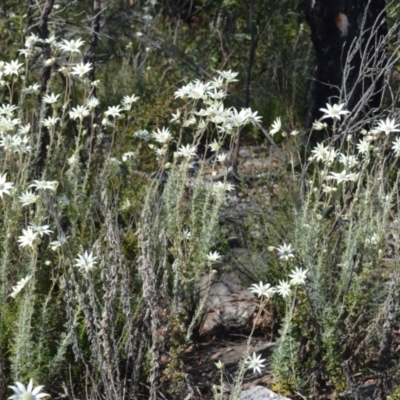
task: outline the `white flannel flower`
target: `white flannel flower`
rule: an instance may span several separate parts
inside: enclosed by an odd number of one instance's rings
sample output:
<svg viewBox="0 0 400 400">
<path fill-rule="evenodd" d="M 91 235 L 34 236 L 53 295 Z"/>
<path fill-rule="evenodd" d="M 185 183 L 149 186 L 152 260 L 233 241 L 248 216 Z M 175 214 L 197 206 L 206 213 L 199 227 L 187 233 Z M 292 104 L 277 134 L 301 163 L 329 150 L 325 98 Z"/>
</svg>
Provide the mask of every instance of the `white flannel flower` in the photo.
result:
<svg viewBox="0 0 400 400">
<path fill-rule="evenodd" d="M 216 160 L 218 162 L 222 164 L 224 164 L 228 158 L 228 157 L 227 153 L 221 153 L 217 155 Z"/>
<path fill-rule="evenodd" d="M 207 90 L 207 95 L 211 98 L 215 100 L 219 100 L 224 99 L 227 95 L 227 93 L 223 90 L 219 90 L 215 87 L 212 87 L 212 89 L 208 91 Z"/>
<path fill-rule="evenodd" d="M 190 240 L 191 236 L 191 232 L 186 228 L 181 232 L 180 237 L 183 240 Z"/>
<path fill-rule="evenodd" d="M 400 137 L 397 137 L 395 141 L 392 142 L 392 151 L 393 149 L 395 153 L 395 157 L 399 157 L 400 155 Z"/>
<path fill-rule="evenodd" d="M 38 196 L 34 194 L 34 193 L 30 191 L 25 191 L 27 192 L 20 194 L 22 195 L 18 197 L 20 204 L 21 202 L 23 207 L 32 204 L 36 203 Z"/>
<path fill-rule="evenodd" d="M 322 161 L 328 163 L 330 163 L 334 161 L 336 157 L 338 152 L 334 149 L 328 146 L 324 146 L 322 143 L 318 143 L 317 146 L 310 152 L 314 155 L 311 157 L 317 161 Z"/>
<path fill-rule="evenodd" d="M 174 97 L 177 98 L 183 98 L 188 96 L 191 90 L 192 85 L 191 84 L 187 84 L 189 85 L 186 85 L 176 91 L 175 90 Z"/>
<path fill-rule="evenodd" d="M 211 144 L 208 145 L 211 150 L 211 151 L 216 152 L 220 150 L 221 146 L 220 142 L 219 144 L 215 139 Z"/>
<path fill-rule="evenodd" d="M 205 97 L 206 97 L 206 92 L 208 88 L 208 85 L 201 82 L 202 81 L 196 80 L 194 85 L 192 84 L 188 93 L 188 97 L 194 99 L 201 99 Z"/>
<path fill-rule="evenodd" d="M 100 102 L 96 97 L 92 96 L 87 100 L 86 105 L 91 111 L 97 107 L 100 103 Z"/>
<path fill-rule="evenodd" d="M 273 136 L 281 130 L 282 126 L 281 122 L 281 118 L 279 117 L 277 117 L 273 123 L 271 127 L 272 128 L 269 133 L 270 133 L 271 136 Z"/>
<path fill-rule="evenodd" d="M 196 156 L 197 148 L 197 146 L 193 146 L 189 144 L 185 145 L 187 146 L 182 145 L 175 154 L 176 154 L 176 156 L 185 158 L 190 159 Z"/>
<path fill-rule="evenodd" d="M 58 182 L 56 181 L 44 181 L 34 180 L 33 183 L 28 187 L 34 187 L 36 191 L 37 190 L 50 190 L 54 192 L 56 191 L 58 184 Z"/>
<path fill-rule="evenodd" d="M 225 86 L 224 79 L 222 76 L 217 76 L 219 77 L 214 77 L 212 81 L 210 83 L 210 87 L 219 89 Z"/>
<path fill-rule="evenodd" d="M 77 53 L 80 54 L 79 46 L 80 48 L 84 43 L 85 42 L 80 39 L 77 39 L 76 41 L 73 39 L 69 41 L 64 39 L 63 42 L 65 43 L 59 45 L 58 47 L 65 52 L 73 53 Z"/>
<path fill-rule="evenodd" d="M 196 124 L 197 121 L 195 117 L 193 116 L 192 116 L 189 118 L 185 121 L 184 121 L 183 125 L 184 127 L 188 127 Z"/>
<path fill-rule="evenodd" d="M 400 126 L 399 124 L 395 124 L 395 119 L 390 120 L 392 119 L 387 118 L 386 121 L 381 120 L 378 125 L 377 128 L 379 131 L 384 133 L 387 135 L 392 132 L 400 132 L 400 129 L 396 129 Z"/>
<path fill-rule="evenodd" d="M 29 133 L 31 128 L 31 126 L 29 123 L 25 125 L 21 125 L 18 130 L 18 135 L 25 135 Z"/>
<path fill-rule="evenodd" d="M 343 164 L 346 168 L 351 169 L 357 166 L 359 163 L 358 159 L 353 155 L 346 156 L 343 154 L 339 154 L 339 162 Z"/>
<path fill-rule="evenodd" d="M 261 122 L 262 118 L 262 117 L 257 115 L 258 113 L 258 111 L 253 112 L 252 113 L 250 108 L 248 108 L 248 121 L 252 123 L 254 125 L 259 122 Z"/>
<path fill-rule="evenodd" d="M 229 83 L 232 82 L 238 81 L 239 80 L 235 79 L 238 75 L 238 73 L 237 72 L 233 72 L 230 70 L 228 71 L 217 71 L 217 72 L 225 81 Z"/>
<path fill-rule="evenodd" d="M 336 120 L 340 120 L 342 115 L 345 115 L 351 113 L 348 111 L 342 109 L 346 105 L 343 103 L 341 104 L 334 104 L 332 107 L 330 104 L 326 104 L 327 108 L 321 108 L 318 110 L 323 111 L 325 115 L 320 119 L 331 118 Z"/>
<path fill-rule="evenodd" d="M 121 116 L 121 112 L 124 110 L 119 107 L 121 106 L 109 106 L 107 110 L 107 111 L 104 112 L 104 115 L 107 117 L 115 117 L 113 118 L 119 117 Z"/>
<path fill-rule="evenodd" d="M 30 380 L 27 387 L 19 382 L 15 382 L 15 386 L 7 386 L 16 393 L 8 398 L 10 400 L 39 400 L 50 395 L 46 393 L 40 393 L 44 386 L 42 385 L 35 388 L 33 386 L 32 378 Z"/>
<path fill-rule="evenodd" d="M 24 56 L 25 58 L 29 58 L 33 56 L 33 51 L 30 49 L 19 49 L 18 52 L 19 54 Z"/>
<path fill-rule="evenodd" d="M 93 68 L 91 63 L 85 63 L 87 64 L 81 63 L 80 63 L 73 67 L 72 68 L 71 74 L 73 75 L 77 75 L 80 77 L 81 77 L 87 73 Z"/>
<path fill-rule="evenodd" d="M 294 285 L 300 285 L 305 283 L 306 279 L 306 275 L 308 270 L 303 270 L 297 267 L 296 267 L 289 276 L 291 279 L 290 283 Z"/>
<path fill-rule="evenodd" d="M 232 184 L 228 182 L 223 182 L 217 181 L 219 182 L 215 182 L 212 188 L 214 194 L 219 195 L 226 194 L 224 193 L 229 192 L 235 189 L 235 186 Z"/>
<path fill-rule="evenodd" d="M 4 115 L 7 117 L 11 118 L 14 116 L 14 112 L 19 108 L 17 106 L 9 104 L 2 104 L 0 107 L 0 115 Z"/>
<path fill-rule="evenodd" d="M 276 288 L 276 292 L 280 294 L 283 298 L 285 298 L 289 295 L 291 291 L 291 287 L 289 282 L 280 280 L 279 283 L 279 284 Z"/>
<path fill-rule="evenodd" d="M 48 128 L 54 127 L 60 120 L 60 118 L 56 117 L 52 116 L 54 117 L 49 117 L 45 119 L 42 121 L 42 125 Z"/>
<path fill-rule="evenodd" d="M 44 103 L 53 105 L 53 104 L 57 103 L 58 100 L 60 96 L 60 94 L 55 95 L 54 93 L 50 93 L 52 94 L 47 94 L 44 96 L 43 97 L 43 101 Z"/>
<path fill-rule="evenodd" d="M 122 161 L 125 162 L 132 158 L 136 157 L 137 155 L 137 153 L 132 151 L 131 151 L 124 153 L 122 156 Z"/>
<path fill-rule="evenodd" d="M 28 247 L 26 246 L 33 248 L 33 243 L 38 236 L 38 233 L 33 231 L 34 230 L 30 227 L 27 228 L 22 230 L 23 235 L 19 236 L 18 241 L 20 244 L 19 243 L 19 247 Z"/>
<path fill-rule="evenodd" d="M 264 362 L 266 361 L 265 359 L 261 359 L 261 355 L 257 356 L 255 352 L 254 351 L 252 356 L 248 356 L 248 359 L 244 362 L 249 366 L 247 367 L 253 369 L 253 373 L 257 372 L 260 373 L 261 373 L 261 369 L 265 367 Z"/>
<path fill-rule="evenodd" d="M 338 184 L 348 181 L 356 181 L 358 177 L 358 174 L 356 173 L 349 173 L 344 169 L 339 173 L 331 172 L 329 176 L 328 174 L 328 179 L 332 179 L 337 181 Z"/>
<path fill-rule="evenodd" d="M 197 125 L 197 131 L 199 132 L 203 132 L 207 127 L 208 123 L 204 119 L 200 119 Z"/>
<path fill-rule="evenodd" d="M 170 132 L 168 128 L 164 128 L 164 127 L 160 130 L 158 127 L 157 131 L 152 133 L 152 137 L 159 143 L 164 144 L 170 141 L 172 137 Z"/>
<path fill-rule="evenodd" d="M 129 111 L 131 108 L 132 104 L 138 101 L 140 97 L 133 95 L 129 96 L 124 96 L 122 100 L 122 103 L 124 110 Z"/>
<path fill-rule="evenodd" d="M 41 85 L 37 84 L 33 84 L 29 86 L 22 89 L 21 92 L 24 94 L 39 94 Z"/>
<path fill-rule="evenodd" d="M 6 182 L 6 179 L 7 173 L 6 173 L 1 176 L 0 174 L 0 197 L 2 198 L 4 193 L 5 194 L 10 195 L 10 191 L 13 189 L 14 183 L 12 182 Z"/>
<path fill-rule="evenodd" d="M 36 43 L 40 41 L 40 38 L 36 35 L 32 33 L 27 37 L 25 39 L 25 47 L 30 49 L 33 48 Z"/>
<path fill-rule="evenodd" d="M 233 126 L 238 127 L 245 125 L 247 123 L 248 115 L 246 109 L 242 109 L 239 113 L 235 108 L 232 108 L 229 112 L 230 123 L 231 122 Z"/>
<path fill-rule="evenodd" d="M 177 111 L 175 114 L 173 112 L 172 116 L 172 120 L 171 118 L 170 122 L 174 122 L 179 121 L 179 120 L 181 116 L 181 112 L 178 110 Z"/>
<path fill-rule="evenodd" d="M 18 63 L 18 60 L 14 60 L 9 63 L 5 63 L 4 68 L 4 75 L 13 75 L 18 76 L 19 74 L 19 70 L 23 65 L 22 63 Z"/>
<path fill-rule="evenodd" d="M 13 291 L 12 292 L 9 296 L 15 298 L 26 285 L 30 279 L 31 279 L 32 275 L 28 275 L 24 278 L 23 278 L 19 281 L 18 281 L 16 285 L 12 287 Z"/>
<path fill-rule="evenodd" d="M 80 254 L 79 253 L 78 258 L 75 259 L 75 266 L 82 270 L 82 271 L 87 272 L 94 268 L 97 262 L 97 257 L 94 257 L 92 252 L 88 253 L 86 250 L 82 255 Z"/>
<path fill-rule="evenodd" d="M 264 284 L 260 281 L 259 285 L 255 284 L 251 285 L 252 286 L 248 289 L 253 293 L 254 293 L 259 297 L 263 296 L 267 298 L 268 300 L 276 291 L 277 290 L 268 283 Z"/>
<path fill-rule="evenodd" d="M 294 253 L 293 255 L 294 250 L 290 244 L 287 245 L 284 241 L 283 245 L 276 248 L 277 251 L 280 259 L 287 261 L 291 258 L 294 258 Z"/>
<path fill-rule="evenodd" d="M 70 236 L 61 235 L 59 236 L 58 236 L 57 240 L 53 241 L 49 244 L 52 251 L 55 251 L 60 247 L 66 243 L 69 237 Z"/>
<path fill-rule="evenodd" d="M 84 120 L 82 119 L 90 114 L 90 113 L 89 109 L 85 106 L 78 105 L 77 107 L 73 108 L 72 109 L 70 112 L 70 118 L 75 120 L 76 119 Z"/>
<path fill-rule="evenodd" d="M 327 123 L 323 123 L 319 121 L 315 121 L 313 124 L 313 129 L 319 131 L 327 128 L 328 127 Z"/>
<path fill-rule="evenodd" d="M 337 188 L 336 187 L 332 187 L 327 185 L 322 185 L 322 189 L 323 193 L 324 193 L 328 194 L 333 193 L 337 191 Z"/>
<path fill-rule="evenodd" d="M 360 140 L 358 144 L 356 145 L 357 149 L 360 154 L 368 154 L 369 151 L 371 147 L 369 140 L 368 142 L 365 138 L 361 140 Z"/>
<path fill-rule="evenodd" d="M 216 261 L 221 258 L 221 256 L 216 250 L 215 252 L 211 252 L 206 256 L 206 260 L 211 263 Z"/>
<path fill-rule="evenodd" d="M 33 231 L 37 233 L 41 237 L 43 237 L 43 235 L 49 235 L 54 232 L 49 229 L 50 226 L 48 225 L 38 225 L 34 223 L 31 223 L 30 226 L 32 227 Z"/>
</svg>

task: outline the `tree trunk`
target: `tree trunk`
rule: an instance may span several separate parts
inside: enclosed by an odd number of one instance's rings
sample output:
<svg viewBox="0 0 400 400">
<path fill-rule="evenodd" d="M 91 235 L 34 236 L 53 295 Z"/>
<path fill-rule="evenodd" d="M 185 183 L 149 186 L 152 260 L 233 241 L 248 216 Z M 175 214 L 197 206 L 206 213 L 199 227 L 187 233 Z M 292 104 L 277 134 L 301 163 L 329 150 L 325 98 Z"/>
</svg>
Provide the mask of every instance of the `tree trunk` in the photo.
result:
<svg viewBox="0 0 400 400">
<path fill-rule="evenodd" d="M 329 103 L 346 103 L 346 108 L 356 114 L 358 119 L 371 116 L 379 107 L 382 99 L 383 78 L 386 61 L 385 51 L 387 36 L 385 5 L 385 0 L 305 0 L 306 16 L 311 28 L 311 35 L 316 55 L 316 64 L 314 69 L 310 103 L 306 119 L 306 124 L 309 128 L 314 121 L 320 118 L 322 114 L 319 109 Z"/>
</svg>

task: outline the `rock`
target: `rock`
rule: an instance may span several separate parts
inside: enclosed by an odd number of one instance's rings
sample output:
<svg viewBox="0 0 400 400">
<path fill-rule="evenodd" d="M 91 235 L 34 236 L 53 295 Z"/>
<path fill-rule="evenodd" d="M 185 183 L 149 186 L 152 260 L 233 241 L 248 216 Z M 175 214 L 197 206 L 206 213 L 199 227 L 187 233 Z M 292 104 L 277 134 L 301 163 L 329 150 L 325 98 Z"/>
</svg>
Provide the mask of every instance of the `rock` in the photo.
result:
<svg viewBox="0 0 400 400">
<path fill-rule="evenodd" d="M 275 393 L 269 389 L 266 388 L 261 386 L 254 386 L 242 392 L 239 400 L 291 400 L 288 398 Z"/>
<path fill-rule="evenodd" d="M 208 296 L 203 323 L 199 334 L 206 334 L 217 328 L 231 329 L 244 327 L 248 323 L 256 309 L 256 301 L 248 289 L 244 287 L 239 278 L 234 272 L 225 273 L 219 278 L 213 276 L 210 283 L 208 274 L 202 278 L 200 284 L 200 300 L 201 302 L 208 291 Z"/>
</svg>

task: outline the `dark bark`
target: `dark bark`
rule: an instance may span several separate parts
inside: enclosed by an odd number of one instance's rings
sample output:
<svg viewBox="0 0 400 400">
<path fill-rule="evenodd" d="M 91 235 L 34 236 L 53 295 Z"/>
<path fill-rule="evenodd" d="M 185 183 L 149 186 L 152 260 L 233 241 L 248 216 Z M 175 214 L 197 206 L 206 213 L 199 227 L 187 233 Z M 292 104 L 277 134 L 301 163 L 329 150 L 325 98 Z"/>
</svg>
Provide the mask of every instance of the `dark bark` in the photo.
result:
<svg viewBox="0 0 400 400">
<path fill-rule="evenodd" d="M 385 0 L 305 0 L 306 10 L 306 16 L 311 28 L 311 36 L 316 55 L 316 64 L 314 68 L 310 102 L 305 124 L 310 127 L 314 121 L 320 118 L 322 114 L 319 109 L 329 103 L 346 103 L 346 108 L 358 114 L 358 118 L 369 116 L 379 108 L 382 98 L 383 76 L 383 70 L 385 66 L 385 45 L 387 31 L 385 9 Z"/>
</svg>

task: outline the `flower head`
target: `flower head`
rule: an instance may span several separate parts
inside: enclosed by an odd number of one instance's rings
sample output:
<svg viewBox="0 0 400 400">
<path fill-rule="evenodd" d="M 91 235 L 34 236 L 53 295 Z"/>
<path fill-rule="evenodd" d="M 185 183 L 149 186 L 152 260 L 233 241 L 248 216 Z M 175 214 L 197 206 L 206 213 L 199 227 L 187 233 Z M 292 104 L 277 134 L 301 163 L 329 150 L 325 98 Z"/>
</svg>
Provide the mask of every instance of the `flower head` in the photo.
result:
<svg viewBox="0 0 400 400">
<path fill-rule="evenodd" d="M 94 257 L 92 252 L 88 253 L 86 250 L 83 254 L 78 255 L 78 258 L 75 259 L 75 266 L 76 266 L 82 270 L 82 271 L 87 272 L 92 269 L 93 269 L 96 263 L 97 257 Z"/>
<path fill-rule="evenodd" d="M 343 103 L 341 104 L 334 104 L 332 107 L 330 104 L 326 104 L 327 108 L 320 108 L 320 112 L 321 110 L 325 115 L 320 119 L 331 118 L 337 120 L 341 120 L 341 115 L 345 115 L 351 113 L 348 111 L 342 109 L 346 105 Z"/>
<path fill-rule="evenodd" d="M 338 151 L 328 146 L 324 146 L 323 143 L 318 143 L 317 146 L 310 152 L 314 155 L 311 157 L 317 161 L 329 162 L 333 162 L 336 157 Z"/>
<path fill-rule="evenodd" d="M 42 121 L 42 125 L 48 128 L 54 127 L 60 120 L 61 119 L 57 117 L 53 117 L 49 116 L 49 117 L 45 119 Z"/>
<path fill-rule="evenodd" d="M 182 145 L 175 154 L 180 157 L 190 159 L 196 156 L 197 146 L 193 146 L 189 144 L 185 145 L 187 146 Z"/>
<path fill-rule="evenodd" d="M 325 129 L 328 127 L 327 123 L 323 123 L 319 121 L 315 121 L 313 124 L 313 129 L 315 130 L 319 130 L 317 131 Z"/>
<path fill-rule="evenodd" d="M 49 229 L 50 226 L 48 225 L 38 225 L 34 223 L 32 223 L 30 224 L 34 232 L 35 232 L 41 236 L 39 237 L 43 237 L 43 235 L 49 235 L 54 232 Z"/>
<path fill-rule="evenodd" d="M 273 136 L 274 135 L 280 131 L 282 126 L 281 122 L 281 118 L 279 117 L 277 117 L 273 123 L 271 127 L 271 129 L 269 133 Z"/>
<path fill-rule="evenodd" d="M 31 279 L 32 275 L 27 275 L 26 277 L 17 282 L 16 286 L 12 287 L 13 291 L 12 292 L 9 296 L 15 298 L 20 291 L 26 286 L 27 282 Z"/>
<path fill-rule="evenodd" d="M 233 72 L 230 70 L 226 71 L 217 71 L 218 74 L 227 82 L 233 82 L 238 80 L 234 78 L 236 78 L 238 74 L 237 72 Z"/>
<path fill-rule="evenodd" d="M 369 151 L 371 147 L 370 143 L 364 138 L 365 139 L 360 140 L 358 144 L 356 145 L 357 149 L 360 154 L 367 154 Z"/>
<path fill-rule="evenodd" d="M 138 101 L 139 99 L 139 97 L 134 95 L 130 96 L 124 96 L 122 100 L 122 104 L 124 109 L 128 111 L 131 109 L 132 104 Z"/>
<path fill-rule="evenodd" d="M 104 114 L 106 117 L 110 117 L 110 116 L 115 118 L 120 116 L 122 111 L 124 111 L 119 107 L 121 106 L 109 106 L 107 110 Z"/>
<path fill-rule="evenodd" d="M 89 98 L 86 103 L 86 104 L 90 111 L 91 110 L 95 109 L 100 103 L 100 101 L 95 97 L 93 96 Z"/>
<path fill-rule="evenodd" d="M 85 42 L 80 39 L 77 39 L 76 41 L 73 39 L 69 41 L 64 39 L 63 41 L 64 43 L 59 45 L 59 48 L 65 52 L 76 53 L 80 54 L 79 46 L 80 48 L 84 43 Z"/>
<path fill-rule="evenodd" d="M 10 182 L 6 182 L 6 179 L 7 173 L 6 173 L 1 176 L 0 174 L 0 197 L 2 198 L 4 193 L 5 194 L 10 195 L 10 190 L 12 190 L 14 185 L 14 183 Z"/>
<path fill-rule="evenodd" d="M 58 99 L 60 96 L 60 94 L 55 95 L 54 93 L 50 93 L 52 94 L 47 94 L 44 96 L 43 97 L 43 102 L 47 104 L 53 104 L 57 103 Z"/>
<path fill-rule="evenodd" d="M 214 262 L 221 258 L 221 255 L 216 251 L 214 252 L 210 252 L 206 257 L 207 261 L 212 262 Z"/>
<path fill-rule="evenodd" d="M 78 105 L 76 108 L 72 108 L 72 109 L 70 112 L 70 117 L 75 120 L 75 119 L 79 119 L 81 120 L 85 117 L 89 115 L 90 113 L 89 109 L 85 106 Z"/>
<path fill-rule="evenodd" d="M 387 135 L 392 132 L 400 132 L 400 129 L 396 129 L 400 126 L 399 124 L 395 124 L 395 119 L 389 120 L 391 119 L 387 118 L 386 121 L 381 120 L 378 125 L 377 128 L 380 132 L 384 132 Z"/>
<path fill-rule="evenodd" d="M 306 279 L 306 275 L 308 270 L 303 270 L 297 267 L 296 267 L 289 276 L 291 279 L 291 284 L 296 285 L 300 285 L 305 283 Z"/>
<path fill-rule="evenodd" d="M 164 127 L 160 130 L 158 127 L 157 131 L 152 133 L 152 137 L 159 143 L 164 144 L 170 141 L 172 137 L 170 132 L 168 128 L 164 128 Z"/>
<path fill-rule="evenodd" d="M 33 388 L 33 383 L 31 378 L 27 387 L 19 382 L 15 382 L 15 386 L 9 386 L 9 388 L 13 390 L 15 394 L 7 398 L 10 400 L 38 400 L 50 395 L 45 393 L 40 393 L 44 386 L 38 386 L 35 388 Z"/>
<path fill-rule="evenodd" d="M 50 190 L 55 192 L 57 188 L 58 184 L 58 182 L 56 181 L 42 181 L 34 180 L 33 183 L 28 187 L 33 187 L 37 190 Z"/>
<path fill-rule="evenodd" d="M 255 352 L 254 351 L 252 356 L 248 356 L 248 358 L 245 362 L 247 365 L 248 363 L 248 368 L 252 368 L 254 373 L 256 372 L 261 373 L 261 368 L 263 368 L 265 367 L 264 362 L 266 361 L 265 359 L 261 359 L 261 355 L 257 356 Z"/>
<path fill-rule="evenodd" d="M 5 63 L 4 68 L 4 75 L 13 75 L 18 76 L 19 74 L 19 68 L 23 66 L 23 64 L 17 62 L 19 61 L 15 60 L 9 63 Z"/>
<path fill-rule="evenodd" d="M 395 153 L 395 157 L 399 157 L 400 155 L 400 139 L 398 136 L 394 142 L 392 142 L 393 147 L 392 145 L 392 151 L 393 149 Z"/>
<path fill-rule="evenodd" d="M 288 245 L 284 242 L 282 246 L 277 247 L 276 249 L 278 252 L 280 260 L 281 259 L 287 261 L 291 258 L 294 258 L 293 252 L 294 250 L 290 244 Z"/>
<path fill-rule="evenodd" d="M 264 296 L 268 299 L 275 293 L 276 289 L 269 284 L 268 283 L 264 284 L 260 281 L 259 285 L 255 284 L 251 285 L 251 287 L 249 288 L 251 292 L 256 294 L 259 297 Z"/>
<path fill-rule="evenodd" d="M 18 240 L 19 244 L 20 242 L 19 247 L 28 247 L 26 246 L 33 248 L 33 243 L 38 236 L 38 233 L 33 231 L 34 230 L 30 227 L 27 228 L 22 230 L 23 234 L 22 236 L 19 236 Z"/>
<path fill-rule="evenodd" d="M 280 280 L 279 283 L 279 284 L 276 288 L 276 292 L 280 294 L 283 298 L 287 297 L 290 293 L 291 289 L 290 283 L 289 282 Z"/>
<path fill-rule="evenodd" d="M 73 75 L 77 75 L 80 77 L 81 77 L 87 73 L 93 68 L 91 63 L 85 63 L 87 64 L 81 63 L 78 64 L 72 68 L 71 74 Z"/>
<path fill-rule="evenodd" d="M 18 197 L 20 204 L 21 202 L 23 207 L 32 204 L 36 203 L 38 196 L 34 194 L 34 193 L 30 191 L 25 191 L 27 192 L 20 194 L 22 195 Z"/>
</svg>

